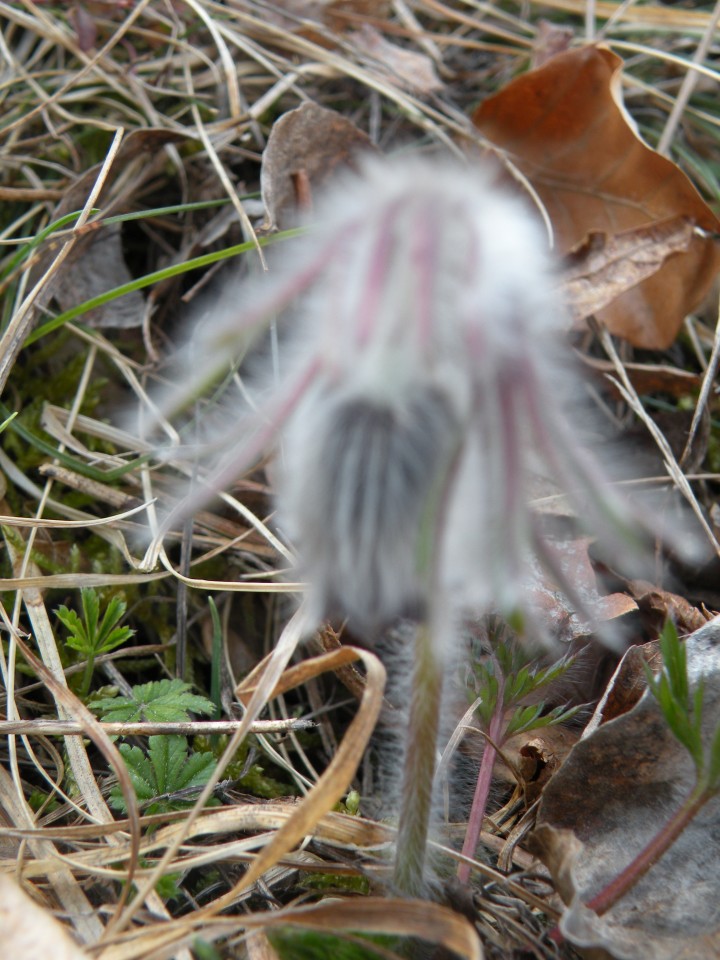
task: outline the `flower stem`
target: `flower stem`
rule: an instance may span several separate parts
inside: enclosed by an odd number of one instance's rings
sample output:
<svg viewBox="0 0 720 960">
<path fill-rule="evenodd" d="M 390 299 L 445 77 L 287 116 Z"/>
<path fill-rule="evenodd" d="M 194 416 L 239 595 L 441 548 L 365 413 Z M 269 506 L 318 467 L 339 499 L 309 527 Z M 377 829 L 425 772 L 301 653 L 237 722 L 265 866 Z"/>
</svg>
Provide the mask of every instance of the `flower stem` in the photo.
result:
<svg viewBox="0 0 720 960">
<path fill-rule="evenodd" d="M 499 671 L 499 683 L 495 708 L 490 722 L 479 771 L 469 820 L 462 850 L 462 855 L 473 859 L 486 812 L 488 799 L 492 780 L 492 774 L 497 752 L 495 745 L 499 743 L 502 729 L 504 709 L 504 679 Z M 458 867 L 457 875 L 460 883 L 467 883 L 470 875 L 470 864 L 462 861 Z"/>
<path fill-rule="evenodd" d="M 600 916 L 613 907 L 648 871 L 661 857 L 678 838 L 704 805 L 713 796 L 714 791 L 709 790 L 699 783 L 679 809 L 630 864 L 609 884 L 586 905 Z"/>
<path fill-rule="evenodd" d="M 717 792 L 702 782 L 697 784 L 686 800 L 659 832 L 655 834 L 646 846 L 618 876 L 585 905 L 600 916 L 608 911 L 632 889 L 673 844 L 703 807 Z M 556 943 L 560 943 L 564 939 L 557 925 L 550 931 L 549 938 Z"/>
<path fill-rule="evenodd" d="M 443 668 L 437 657 L 431 635 L 431 626 L 426 621 L 418 630 L 415 647 L 415 665 L 412 683 L 412 694 L 408 721 L 407 748 L 404 765 L 396 858 L 393 881 L 398 893 L 411 897 L 421 896 L 424 891 L 424 870 L 432 802 L 432 791 L 443 682 Z"/>
</svg>

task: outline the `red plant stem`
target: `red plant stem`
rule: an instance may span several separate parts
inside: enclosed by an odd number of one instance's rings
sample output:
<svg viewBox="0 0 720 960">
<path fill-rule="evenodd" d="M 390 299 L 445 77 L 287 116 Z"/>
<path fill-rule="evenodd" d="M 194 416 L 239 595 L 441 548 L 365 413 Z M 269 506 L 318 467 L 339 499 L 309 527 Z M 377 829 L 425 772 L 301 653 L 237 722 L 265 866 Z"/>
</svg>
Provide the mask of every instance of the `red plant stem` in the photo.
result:
<svg viewBox="0 0 720 960">
<path fill-rule="evenodd" d="M 629 890 L 633 888 L 679 837 L 688 825 L 717 791 L 712 790 L 702 783 L 696 787 L 682 805 L 665 825 L 623 871 L 601 891 L 585 905 L 600 916 L 612 908 Z M 549 932 L 549 938 L 556 943 L 562 942 L 564 938 L 557 925 Z"/>
<path fill-rule="evenodd" d="M 609 884 L 598 894 L 590 900 L 587 906 L 599 915 L 604 914 L 622 898 L 648 871 L 661 857 L 677 839 L 714 793 L 703 786 L 697 786 L 679 809 L 630 864 Z"/>
<path fill-rule="evenodd" d="M 462 855 L 473 859 L 477 845 L 486 811 L 492 779 L 492 774 L 497 752 L 495 745 L 499 743 L 503 725 L 504 707 L 504 678 L 500 674 L 495 709 L 491 718 L 479 771 L 469 820 L 462 851 Z M 461 862 L 458 867 L 457 875 L 460 883 L 468 883 L 471 866 L 465 862 Z"/>
</svg>

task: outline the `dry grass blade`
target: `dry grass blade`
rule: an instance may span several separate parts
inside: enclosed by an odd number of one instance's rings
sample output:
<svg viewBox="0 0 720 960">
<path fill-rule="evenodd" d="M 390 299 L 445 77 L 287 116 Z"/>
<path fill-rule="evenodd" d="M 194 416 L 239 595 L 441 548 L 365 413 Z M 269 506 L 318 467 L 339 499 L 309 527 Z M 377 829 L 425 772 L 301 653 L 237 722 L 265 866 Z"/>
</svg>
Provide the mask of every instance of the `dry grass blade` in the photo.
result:
<svg viewBox="0 0 720 960">
<path fill-rule="evenodd" d="M 253 919 L 267 929 L 288 925 L 321 931 L 353 931 L 365 933 L 380 933 L 417 937 L 439 945 L 469 960 L 483 960 L 483 952 L 474 929 L 464 917 L 441 905 L 422 901 L 369 898 L 321 903 L 306 907 L 290 908 L 271 915 L 264 923 L 259 917 Z"/>
<path fill-rule="evenodd" d="M 288 687 L 282 679 L 275 692 L 287 690 L 325 672 L 358 660 L 366 667 L 367 679 L 358 711 L 329 766 L 289 821 L 278 832 L 269 845 L 265 847 L 236 886 L 212 905 L 208 913 L 214 913 L 231 904 L 236 896 L 262 876 L 264 872 L 306 835 L 310 834 L 319 820 L 348 790 L 374 728 L 381 708 L 385 682 L 385 670 L 379 659 L 372 653 L 357 648 L 346 647 L 302 663 L 291 672 Z"/>
<path fill-rule="evenodd" d="M 33 305 L 40 292 L 59 270 L 72 251 L 74 241 L 72 237 L 60 250 L 50 266 L 36 284 L 31 292 L 24 300 L 0 339 L 0 395 L 3 392 L 16 358 L 22 347 L 26 335 L 33 320 Z M 87 221 L 104 184 L 119 149 L 124 132 L 121 127 L 116 133 L 108 153 L 76 223 L 76 228 L 81 228 Z"/>
<path fill-rule="evenodd" d="M 645 141 L 666 147 L 707 197 L 717 197 L 719 124 L 715 102 L 720 2 L 700 9 L 634 0 L 547 0 L 505 7 L 482 0 L 291 0 L 254 0 L 56 4 L 0 1 L 0 392 L 15 420 L 0 432 L 0 492 L 7 554 L 0 572 L 1 666 L 5 687 L 0 795 L 3 820 L 2 871 L 16 874 L 46 913 L 54 912 L 95 960 L 190 960 L 201 938 L 223 958 L 285 955 L 273 938 L 288 929 L 301 945 L 319 933 L 359 948 L 366 934 L 421 938 L 471 960 L 487 956 L 507 960 L 521 949 L 549 957 L 540 917 L 554 918 L 552 895 L 529 853 L 518 848 L 508 877 L 495 869 L 504 834 L 481 833 L 489 859 L 471 863 L 483 895 L 465 903 L 477 926 L 435 903 L 367 896 L 388 877 L 396 829 L 369 816 L 382 814 L 374 750 L 365 751 L 380 711 L 386 674 L 375 654 L 316 637 L 288 667 L 310 630 L 303 612 L 289 616 L 305 586 L 286 576 L 296 559 L 284 518 L 273 513 L 275 466 L 259 460 L 192 518 L 160 527 L 182 491 L 213 478 L 211 456 L 194 466 L 187 450 L 209 436 L 226 405 L 238 415 L 230 440 L 242 434 L 241 412 L 255 403 L 252 363 L 231 369 L 216 393 L 195 397 L 171 424 L 152 399 L 175 375 L 167 360 L 190 326 L 203 337 L 203 318 L 229 277 L 276 270 L 272 215 L 258 199 L 264 151 L 278 118 L 304 103 L 339 116 L 381 155 L 407 151 L 458 155 L 482 140 L 469 119 L 474 109 L 547 52 L 537 26 L 549 10 L 572 48 L 595 35 L 625 57 L 622 86 Z M 706 463 L 687 476 L 649 415 L 646 394 L 696 410 L 691 432 L 701 432 L 718 411 L 712 387 L 720 350 L 720 329 L 703 312 L 692 324 L 696 358 L 680 338 L 665 359 L 611 353 L 611 361 L 582 356 L 599 386 L 614 372 L 623 415 L 633 410 L 650 428 L 676 485 L 700 516 L 711 506 L 718 479 L 714 440 Z M 659 249 L 639 249 L 640 233 L 573 276 L 577 313 L 591 313 L 682 251 L 681 230 Z M 210 695 L 220 721 L 161 712 L 139 722 L 101 722 L 90 711 L 109 683 L 129 702 L 139 686 L 193 680 L 191 696 Z M 118 603 L 137 638 L 87 660 L 52 622 L 53 607 L 81 610 L 83 587 L 96 592 L 100 616 Z M 124 756 L 150 757 L 150 737 L 186 738 L 188 767 L 211 754 L 209 779 L 146 798 Z M 334 157 L 314 152 L 323 135 L 313 125 L 287 153 L 293 205 L 302 150 L 326 173 Z M 457 812 L 455 763 L 465 763 L 458 729 L 437 774 Z M 438 865 L 458 863 L 462 824 L 448 824 L 434 848 Z M 496 156 L 522 193 L 534 195 L 529 182 L 501 149 Z M 187 676 L 181 679 L 176 652 L 187 621 Z M 88 663 L 95 669 L 88 694 L 75 695 Z M 718 554 L 717 529 L 706 520 L 706 531 Z M 129 814 L 112 810 L 121 791 Z M 307 241 L 281 234 L 283 247 Z M 106 251 L 107 273 L 92 266 Z M 116 746 L 113 736 L 143 738 Z"/>
</svg>

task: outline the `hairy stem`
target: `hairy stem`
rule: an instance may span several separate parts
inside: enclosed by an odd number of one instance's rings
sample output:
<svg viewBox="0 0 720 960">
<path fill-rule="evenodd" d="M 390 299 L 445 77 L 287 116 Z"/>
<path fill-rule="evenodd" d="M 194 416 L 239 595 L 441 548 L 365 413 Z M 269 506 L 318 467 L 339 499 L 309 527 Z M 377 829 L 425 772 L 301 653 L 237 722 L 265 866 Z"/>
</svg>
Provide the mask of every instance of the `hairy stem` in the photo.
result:
<svg viewBox="0 0 720 960">
<path fill-rule="evenodd" d="M 504 708 L 504 679 L 498 670 L 499 682 L 496 705 L 490 722 L 479 771 L 469 820 L 462 850 L 463 855 L 470 858 L 474 857 L 483 822 L 485 817 L 492 778 L 492 774 L 497 752 L 495 744 L 499 744 L 502 731 Z M 457 875 L 460 882 L 467 883 L 470 875 L 470 864 L 462 861 L 458 867 Z"/>
<path fill-rule="evenodd" d="M 425 623 L 418 630 L 415 648 L 415 662 L 403 778 L 394 878 L 394 885 L 398 893 L 412 897 L 421 896 L 424 891 L 424 871 L 432 802 L 432 787 L 435 769 L 436 751 L 443 683 L 443 667 L 436 655 L 429 624 Z"/>
</svg>

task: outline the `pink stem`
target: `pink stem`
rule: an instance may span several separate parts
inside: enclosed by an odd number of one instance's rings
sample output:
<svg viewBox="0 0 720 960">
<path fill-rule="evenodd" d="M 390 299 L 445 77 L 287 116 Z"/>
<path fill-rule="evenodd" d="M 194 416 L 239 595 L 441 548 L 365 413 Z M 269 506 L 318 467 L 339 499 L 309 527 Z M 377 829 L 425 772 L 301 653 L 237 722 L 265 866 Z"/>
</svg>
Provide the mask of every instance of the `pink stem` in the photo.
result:
<svg viewBox="0 0 720 960">
<path fill-rule="evenodd" d="M 498 686 L 496 706 L 490 722 L 477 780 L 471 811 L 462 851 L 463 856 L 470 858 L 474 857 L 483 822 L 485 817 L 492 778 L 493 769 L 497 752 L 495 745 L 500 743 L 504 714 L 504 679 L 498 670 Z M 470 875 L 470 864 L 462 861 L 458 867 L 457 875 L 460 882 L 467 883 Z"/>
<path fill-rule="evenodd" d="M 714 791 L 698 786 L 660 831 L 653 837 L 645 847 L 622 872 L 601 891 L 587 903 L 587 907 L 600 916 L 612 908 L 629 890 L 633 888 L 679 837 L 709 799 L 714 795 Z M 555 926 L 549 933 L 549 938 L 556 943 L 561 943 L 564 939 L 559 927 Z"/>
</svg>

